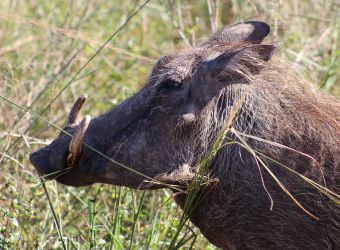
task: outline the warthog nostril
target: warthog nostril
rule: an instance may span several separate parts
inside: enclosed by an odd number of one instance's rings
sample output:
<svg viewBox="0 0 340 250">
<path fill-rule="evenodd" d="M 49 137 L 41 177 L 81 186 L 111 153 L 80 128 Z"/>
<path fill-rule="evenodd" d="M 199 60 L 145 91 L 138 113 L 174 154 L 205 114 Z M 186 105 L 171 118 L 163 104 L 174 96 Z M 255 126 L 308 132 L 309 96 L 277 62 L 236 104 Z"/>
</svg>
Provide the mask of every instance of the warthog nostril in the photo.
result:
<svg viewBox="0 0 340 250">
<path fill-rule="evenodd" d="M 39 175 L 42 175 L 46 173 L 49 168 L 48 155 L 48 150 L 47 152 L 44 148 L 40 150 L 32 153 L 31 153 L 29 157 L 30 161 L 36 169 L 38 171 Z"/>
</svg>

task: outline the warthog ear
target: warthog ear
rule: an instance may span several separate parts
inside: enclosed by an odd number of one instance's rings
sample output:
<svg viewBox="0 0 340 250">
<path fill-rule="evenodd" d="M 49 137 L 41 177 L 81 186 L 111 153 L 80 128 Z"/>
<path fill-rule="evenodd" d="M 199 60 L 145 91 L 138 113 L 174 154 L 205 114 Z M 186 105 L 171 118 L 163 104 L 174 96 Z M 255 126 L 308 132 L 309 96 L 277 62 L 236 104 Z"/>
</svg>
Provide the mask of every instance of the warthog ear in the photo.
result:
<svg viewBox="0 0 340 250">
<path fill-rule="evenodd" d="M 214 35 L 205 43 L 202 45 L 210 45 L 229 42 L 242 42 L 246 41 L 254 44 L 258 44 L 262 42 L 265 37 L 269 34 L 270 30 L 270 26 L 264 22 L 254 21 L 247 21 L 249 22 L 244 22 L 236 24 L 232 26 L 223 28 L 220 32 L 218 32 Z"/>
<path fill-rule="evenodd" d="M 251 44 L 241 48 L 235 48 L 229 51 L 229 49 L 213 58 L 209 58 L 204 61 L 198 66 L 200 70 L 197 71 L 197 80 L 195 77 L 195 84 L 191 84 L 191 94 L 204 105 L 217 95 L 224 88 L 228 85 L 241 83 L 246 84 L 250 83 L 254 78 L 255 75 L 259 74 L 262 69 L 266 66 L 266 62 L 270 59 L 275 49 L 274 45 Z"/>
<path fill-rule="evenodd" d="M 266 61 L 270 60 L 276 47 L 273 45 L 265 45 L 260 44 L 248 46 L 233 52 L 228 51 L 218 56 L 214 59 L 207 62 L 209 64 L 207 73 L 212 77 L 216 79 L 223 80 L 235 80 L 243 78 L 247 79 L 253 75 L 258 74 L 265 65 Z"/>
</svg>

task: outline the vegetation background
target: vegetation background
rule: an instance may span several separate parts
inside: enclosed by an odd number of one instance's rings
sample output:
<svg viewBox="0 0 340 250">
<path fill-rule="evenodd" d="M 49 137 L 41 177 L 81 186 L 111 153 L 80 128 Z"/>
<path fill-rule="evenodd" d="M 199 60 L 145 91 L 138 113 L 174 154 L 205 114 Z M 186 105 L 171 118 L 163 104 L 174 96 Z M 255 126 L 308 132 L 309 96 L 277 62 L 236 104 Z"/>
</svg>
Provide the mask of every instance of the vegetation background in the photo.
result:
<svg viewBox="0 0 340 250">
<path fill-rule="evenodd" d="M 134 17 L 129 17 L 145 2 L 134 0 L 101 1 L 97 0 L 57 0 L 49 1 L 1 0 L 0 5 L 0 96 L 8 99 L 0 98 L 0 249 L 167 249 L 172 244 L 172 248 L 189 249 L 215 249 L 190 222 L 176 235 L 181 215 L 168 190 L 150 191 L 137 191 L 126 188 L 99 184 L 78 188 L 64 186 L 52 181 L 47 182 L 45 191 L 34 169 L 29 163 L 28 156 L 30 152 L 50 142 L 59 132 L 54 127 L 24 111 L 9 100 L 38 114 L 52 123 L 62 127 L 66 124 L 67 115 L 75 99 L 83 92 L 90 96 L 83 111 L 95 116 L 113 107 L 139 89 L 143 84 L 155 60 L 164 53 L 198 43 L 222 26 L 244 20 L 264 20 L 272 26 L 272 32 L 266 41 L 278 44 L 277 54 L 297 67 L 318 88 L 334 95 L 340 95 L 340 3 L 335 0 L 281 0 L 275 1 L 253 0 L 171 0 L 165 1 L 151 0 Z M 55 218 L 60 226 L 60 235 L 56 225 Z M 120 28 L 128 19 L 127 24 Z"/>
</svg>

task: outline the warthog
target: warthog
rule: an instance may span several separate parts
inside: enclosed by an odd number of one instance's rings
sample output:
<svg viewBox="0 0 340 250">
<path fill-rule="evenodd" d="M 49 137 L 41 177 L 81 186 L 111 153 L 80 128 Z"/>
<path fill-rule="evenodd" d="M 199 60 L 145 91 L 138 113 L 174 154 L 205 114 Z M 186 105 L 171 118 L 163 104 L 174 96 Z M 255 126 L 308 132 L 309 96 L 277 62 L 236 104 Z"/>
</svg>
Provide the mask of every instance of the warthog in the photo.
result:
<svg viewBox="0 0 340 250">
<path fill-rule="evenodd" d="M 80 97 L 73 107 L 69 116 L 69 123 L 51 144 L 30 155 L 30 160 L 41 175 L 59 172 L 54 178 L 62 184 L 77 186 L 104 183 L 142 189 L 169 188 L 176 190 L 175 200 L 183 209 L 191 186 L 200 178 L 202 182 L 193 200 L 198 201 L 188 215 L 190 219 L 213 244 L 224 249 L 340 249 L 340 207 L 339 203 L 340 181 L 340 128 L 339 124 L 340 102 L 317 91 L 298 74 L 272 56 L 276 46 L 261 43 L 271 30 L 264 22 L 251 21 L 237 24 L 223 29 L 208 40 L 190 49 L 175 52 L 162 57 L 157 61 L 144 87 L 138 92 L 110 111 L 93 119 L 88 116 L 81 121 L 79 112 L 85 100 L 85 96 Z M 179 188 L 184 192 L 177 192 Z"/>
</svg>

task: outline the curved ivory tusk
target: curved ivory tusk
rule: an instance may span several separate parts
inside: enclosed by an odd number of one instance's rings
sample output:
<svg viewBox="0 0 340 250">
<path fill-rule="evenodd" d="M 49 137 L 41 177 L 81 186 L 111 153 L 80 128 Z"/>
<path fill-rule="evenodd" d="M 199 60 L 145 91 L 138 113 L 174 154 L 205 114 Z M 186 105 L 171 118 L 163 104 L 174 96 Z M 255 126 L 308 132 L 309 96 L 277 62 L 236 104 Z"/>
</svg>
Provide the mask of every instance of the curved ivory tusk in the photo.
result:
<svg viewBox="0 0 340 250">
<path fill-rule="evenodd" d="M 87 94 L 84 94 L 80 96 L 74 104 L 70 112 L 69 117 L 69 125 L 78 125 L 80 121 L 79 114 L 87 98 Z"/>
<path fill-rule="evenodd" d="M 67 163 L 69 166 L 73 166 L 76 164 L 79 159 L 82 152 L 83 146 L 83 142 L 85 135 L 87 129 L 91 119 L 90 115 L 86 115 L 85 117 L 75 130 L 71 141 L 69 147 L 69 153 L 67 159 Z"/>
</svg>

